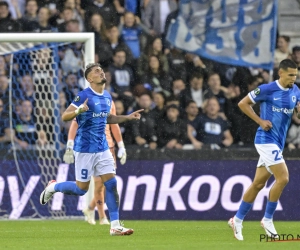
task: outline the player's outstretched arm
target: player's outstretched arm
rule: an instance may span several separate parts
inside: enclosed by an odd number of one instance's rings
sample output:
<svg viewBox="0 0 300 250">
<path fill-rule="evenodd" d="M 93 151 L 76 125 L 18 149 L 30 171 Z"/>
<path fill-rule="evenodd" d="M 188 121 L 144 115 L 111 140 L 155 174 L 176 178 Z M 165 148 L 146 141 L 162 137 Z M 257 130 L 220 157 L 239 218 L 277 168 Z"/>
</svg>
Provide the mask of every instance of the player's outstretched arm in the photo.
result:
<svg viewBox="0 0 300 250">
<path fill-rule="evenodd" d="M 65 121 L 69 121 L 73 119 L 78 115 L 85 112 L 89 109 L 87 105 L 88 100 L 87 98 L 83 104 L 82 104 L 77 108 L 72 105 L 70 105 L 62 115 L 62 120 Z"/>
<path fill-rule="evenodd" d="M 121 123 L 133 120 L 139 120 L 141 116 L 140 113 L 145 109 L 140 109 L 142 110 L 138 110 L 128 115 L 120 115 L 118 116 L 110 114 L 107 119 L 107 123 L 110 124 L 112 124 Z"/>
<path fill-rule="evenodd" d="M 272 128 L 272 124 L 270 121 L 261 119 L 254 111 L 252 107 L 253 103 L 249 97 L 248 95 L 244 97 L 238 104 L 239 107 L 242 111 L 244 113 L 259 125 L 262 129 L 267 131 Z"/>
</svg>

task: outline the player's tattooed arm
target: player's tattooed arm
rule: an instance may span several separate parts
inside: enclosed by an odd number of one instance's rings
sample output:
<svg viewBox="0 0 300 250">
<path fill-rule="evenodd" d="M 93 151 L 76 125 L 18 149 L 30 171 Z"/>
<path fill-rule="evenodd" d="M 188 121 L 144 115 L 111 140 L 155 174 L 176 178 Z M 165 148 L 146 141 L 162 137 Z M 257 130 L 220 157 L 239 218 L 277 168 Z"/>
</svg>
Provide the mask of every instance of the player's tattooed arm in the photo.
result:
<svg viewBox="0 0 300 250">
<path fill-rule="evenodd" d="M 141 116 L 140 112 L 144 111 L 143 110 L 143 109 L 139 110 L 138 110 L 128 115 L 120 115 L 118 116 L 110 114 L 107 118 L 107 122 L 108 124 L 112 124 L 121 123 L 133 120 L 139 120 Z"/>
</svg>

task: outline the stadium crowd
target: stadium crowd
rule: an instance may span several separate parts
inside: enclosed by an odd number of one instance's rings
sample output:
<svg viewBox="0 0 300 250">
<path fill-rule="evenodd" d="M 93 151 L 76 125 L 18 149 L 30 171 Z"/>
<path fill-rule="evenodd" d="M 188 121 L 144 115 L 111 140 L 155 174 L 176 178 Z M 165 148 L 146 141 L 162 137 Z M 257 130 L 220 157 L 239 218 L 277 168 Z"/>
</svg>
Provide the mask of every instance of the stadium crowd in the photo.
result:
<svg viewBox="0 0 300 250">
<path fill-rule="evenodd" d="M 166 39 L 168 28 L 178 14 L 178 1 L 172 0 L 21 0 L 2 1 L 0 3 L 0 32 L 95 32 L 95 62 L 99 62 L 104 69 L 107 79 L 106 88 L 112 95 L 118 115 L 127 114 L 140 108 L 144 109 L 140 121 L 120 125 L 126 147 L 193 149 L 200 149 L 206 146 L 215 149 L 238 146 L 252 146 L 254 136 L 258 125 L 240 111 L 237 104 L 247 93 L 261 84 L 269 82 L 271 78 L 277 79 L 276 68 L 282 59 L 291 58 L 300 66 L 300 46 L 296 46 L 290 52 L 289 47 L 290 38 L 279 34 L 274 59 L 274 74 L 270 78 L 270 72 L 259 68 L 250 68 L 223 64 L 188 53 L 172 46 Z M 35 84 L 36 76 L 33 75 L 34 62 L 30 61 L 31 65 L 24 69 L 16 67 L 18 57 L 14 61 L 12 84 L 13 114 L 12 129 L 10 129 L 8 110 L 9 102 L 10 55 L 0 55 L 0 145 L 5 146 L 9 145 L 12 139 L 22 149 L 30 148 L 30 145 L 45 146 L 49 140 L 46 124 L 54 122 L 47 116 L 49 107 L 42 107 L 35 100 L 40 90 Z M 82 68 L 82 44 L 69 44 L 59 48 L 59 64 L 57 86 L 60 113 L 62 114 L 85 84 Z M 294 118 L 287 137 L 287 148 L 300 148 L 300 123 Z M 69 123 L 59 122 L 61 126 L 60 140 L 62 148 L 66 145 Z M 300 87 L 300 74 L 295 82 Z M 28 58 L 21 58 L 22 62 L 29 62 Z M 257 104 L 254 108 L 259 112 Z"/>
</svg>

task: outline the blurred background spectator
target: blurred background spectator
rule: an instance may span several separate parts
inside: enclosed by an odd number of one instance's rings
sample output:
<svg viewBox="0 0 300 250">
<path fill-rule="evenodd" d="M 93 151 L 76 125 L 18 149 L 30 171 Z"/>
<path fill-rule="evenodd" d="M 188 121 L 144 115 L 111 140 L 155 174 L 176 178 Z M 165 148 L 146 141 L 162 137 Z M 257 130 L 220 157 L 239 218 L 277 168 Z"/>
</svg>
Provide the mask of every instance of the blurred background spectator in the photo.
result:
<svg viewBox="0 0 300 250">
<path fill-rule="evenodd" d="M 219 115 L 220 107 L 218 99 L 215 97 L 210 97 L 207 101 L 206 105 L 204 109 L 204 114 L 200 115 L 197 119 L 190 124 L 192 125 L 188 125 L 188 136 L 193 145 L 195 149 L 200 149 L 203 145 L 211 145 L 213 149 L 218 149 L 221 147 L 229 147 L 233 143 L 233 139 L 231 134 L 229 128 L 227 121 L 225 120 Z"/>
<path fill-rule="evenodd" d="M 151 94 L 143 94 L 138 97 L 138 102 L 137 100 L 138 105 L 137 109 L 143 109 L 145 110 L 141 113 L 141 117 L 139 121 L 136 121 L 132 123 L 132 131 L 135 142 L 138 146 L 142 146 L 146 148 L 155 149 L 156 149 L 157 145 L 157 137 L 155 129 L 156 128 L 155 123 L 154 117 L 152 116 L 151 109 L 152 99 L 150 95 Z"/>
<path fill-rule="evenodd" d="M 157 129 L 158 143 L 158 147 L 163 147 L 169 149 L 182 149 L 183 146 L 186 141 L 187 137 L 187 126 L 186 122 L 181 119 L 180 120 L 179 114 L 180 115 L 178 106 L 174 105 L 176 104 L 172 104 L 166 107 L 166 117 L 163 118 L 157 121 Z"/>
</svg>

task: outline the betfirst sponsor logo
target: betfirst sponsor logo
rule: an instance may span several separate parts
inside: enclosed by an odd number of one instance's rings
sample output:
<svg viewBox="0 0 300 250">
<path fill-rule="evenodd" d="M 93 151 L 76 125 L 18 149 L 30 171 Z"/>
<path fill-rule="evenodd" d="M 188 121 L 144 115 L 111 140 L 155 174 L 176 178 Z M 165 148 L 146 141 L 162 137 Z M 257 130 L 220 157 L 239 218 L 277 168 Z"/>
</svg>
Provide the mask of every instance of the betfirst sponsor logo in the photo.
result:
<svg viewBox="0 0 300 250">
<path fill-rule="evenodd" d="M 242 199 L 242 195 L 233 201 L 232 198 L 236 185 L 241 185 L 244 193 L 252 181 L 251 178 L 245 175 L 234 175 L 225 180 L 222 186 L 218 177 L 211 175 L 205 175 L 195 176 L 182 174 L 174 176 L 173 172 L 174 168 L 174 163 L 167 163 L 162 166 L 161 171 L 161 176 L 156 177 L 152 175 L 145 174 L 140 176 L 130 175 L 124 179 L 120 176 L 116 176 L 121 203 L 120 211 L 134 211 L 134 205 L 137 200 L 136 194 L 139 188 L 143 188 L 145 190 L 143 197 L 139 197 L 139 201 L 142 201 L 141 211 L 167 211 L 172 206 L 175 211 L 182 211 L 193 210 L 199 212 L 203 212 L 212 209 L 219 203 L 225 211 L 236 211 L 238 208 Z M 40 192 L 40 190 L 35 190 L 40 178 L 39 174 L 30 177 L 26 185 L 22 194 L 20 194 L 18 176 L 7 176 L 7 180 L 0 176 L 0 204 L 2 203 L 2 199 L 6 182 L 7 182 L 11 203 L 13 208 L 9 216 L 10 219 L 16 219 L 20 217 L 33 192 Z M 78 197 L 77 207 L 71 204 L 64 204 L 64 193 L 55 193 L 52 200 L 51 210 L 62 210 L 63 206 L 74 206 L 74 209 L 81 210 L 84 208 L 85 197 Z M 267 198 L 273 183 L 267 186 L 258 194 L 253 206 L 253 211 L 259 211 L 263 210 L 263 203 Z M 58 170 L 56 182 L 62 182 L 67 180 L 69 168 L 74 167 L 67 164 L 60 164 Z M 205 186 L 209 186 L 209 192 L 205 199 L 198 200 L 201 194 L 201 188 Z M 283 210 L 281 203 L 279 202 L 276 210 Z"/>
<path fill-rule="evenodd" d="M 292 114 L 294 110 L 295 109 L 280 108 L 279 108 L 272 106 L 272 111 L 275 112 L 282 112 L 286 114 Z"/>
<path fill-rule="evenodd" d="M 106 112 L 94 113 L 93 111 L 93 117 L 108 117 L 109 115 L 110 114 Z"/>
</svg>

